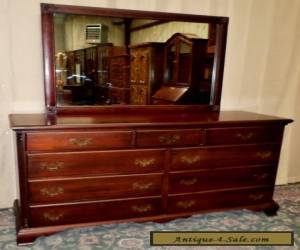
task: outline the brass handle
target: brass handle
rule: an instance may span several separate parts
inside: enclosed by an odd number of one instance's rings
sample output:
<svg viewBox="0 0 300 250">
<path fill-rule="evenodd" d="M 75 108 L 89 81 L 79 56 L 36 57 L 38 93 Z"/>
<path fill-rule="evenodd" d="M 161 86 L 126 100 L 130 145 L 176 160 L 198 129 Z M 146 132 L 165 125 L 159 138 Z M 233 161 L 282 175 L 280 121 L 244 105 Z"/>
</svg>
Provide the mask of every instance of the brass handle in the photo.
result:
<svg viewBox="0 0 300 250">
<path fill-rule="evenodd" d="M 76 146 L 81 147 L 89 145 L 92 143 L 92 139 L 90 138 L 71 138 L 70 137 L 69 142 L 72 144 Z"/>
<path fill-rule="evenodd" d="M 57 161 L 55 162 L 42 162 L 40 165 L 41 169 L 51 171 L 49 172 L 53 171 L 57 171 L 62 168 L 63 168 L 64 163 L 62 162 Z"/>
<path fill-rule="evenodd" d="M 182 156 L 181 158 L 181 162 L 189 164 L 193 164 L 199 161 L 200 160 L 200 156 L 198 155 L 194 156 Z"/>
<path fill-rule="evenodd" d="M 258 157 L 262 159 L 266 159 L 271 157 L 272 155 L 272 151 L 259 151 L 261 152 L 257 152 L 256 155 Z"/>
<path fill-rule="evenodd" d="M 249 140 L 250 139 L 254 136 L 254 133 L 252 132 L 250 132 L 246 134 L 238 133 L 236 134 L 236 138 L 237 137 L 245 141 Z"/>
<path fill-rule="evenodd" d="M 263 194 L 250 194 L 249 197 L 250 199 L 255 201 L 260 200 L 263 198 L 264 198 L 265 195 Z"/>
<path fill-rule="evenodd" d="M 48 220 L 54 222 L 54 221 L 58 221 L 63 218 L 64 214 L 62 212 L 60 213 L 49 213 L 45 212 L 44 214 L 43 212 L 43 217 Z"/>
<path fill-rule="evenodd" d="M 179 183 L 182 185 L 184 185 L 188 186 L 193 185 L 197 182 L 197 178 L 192 178 L 190 179 L 181 179 Z"/>
<path fill-rule="evenodd" d="M 130 208 L 135 212 L 142 213 L 148 212 L 152 210 L 152 205 L 148 204 L 147 205 L 143 205 L 137 206 L 139 205 L 134 205 Z"/>
<path fill-rule="evenodd" d="M 196 204 L 196 201 L 194 200 L 189 200 L 185 201 L 180 201 L 176 203 L 177 207 L 183 208 L 185 209 L 190 208 Z"/>
<path fill-rule="evenodd" d="M 136 159 L 134 162 L 134 164 L 142 167 L 147 167 L 154 164 L 155 163 L 155 159 L 153 158 L 147 158 L 149 159 L 143 158 L 145 159 Z"/>
<path fill-rule="evenodd" d="M 40 190 L 41 194 L 45 196 L 52 197 L 59 196 L 57 195 L 63 194 L 64 190 L 62 187 L 54 187 L 52 188 L 44 188 Z"/>
<path fill-rule="evenodd" d="M 169 136 L 160 136 L 159 139 L 160 142 L 168 145 L 172 144 L 178 141 L 181 137 L 178 135 L 171 135 Z"/>
<path fill-rule="evenodd" d="M 259 180 L 263 180 L 267 178 L 268 176 L 269 178 L 269 173 L 265 173 L 261 174 L 255 174 L 253 175 L 255 179 Z"/>
<path fill-rule="evenodd" d="M 133 189 L 142 190 L 146 190 L 150 188 L 150 187 L 154 184 L 150 182 L 148 183 L 140 183 L 136 182 L 132 184 Z"/>
</svg>

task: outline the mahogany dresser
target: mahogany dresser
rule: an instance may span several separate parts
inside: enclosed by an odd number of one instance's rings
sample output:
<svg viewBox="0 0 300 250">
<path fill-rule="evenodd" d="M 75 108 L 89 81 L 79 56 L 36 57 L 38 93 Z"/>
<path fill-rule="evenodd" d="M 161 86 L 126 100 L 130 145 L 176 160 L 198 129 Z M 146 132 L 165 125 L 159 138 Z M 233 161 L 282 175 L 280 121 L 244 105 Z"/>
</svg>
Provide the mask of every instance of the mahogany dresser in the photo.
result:
<svg viewBox="0 0 300 250">
<path fill-rule="evenodd" d="M 19 196 L 15 203 L 15 209 L 17 217 L 17 239 L 20 244 L 32 242 L 38 236 L 51 234 L 69 228 L 84 226 L 98 225 L 102 223 L 132 221 L 162 221 L 209 211 L 246 208 L 254 210 L 262 210 L 269 214 L 275 214 L 279 206 L 272 199 L 284 127 L 292 120 L 245 112 L 218 112 L 201 113 L 193 112 L 178 113 L 134 114 L 76 115 L 16 114 L 10 116 L 11 126 L 16 133 L 18 157 L 19 185 Z"/>
</svg>

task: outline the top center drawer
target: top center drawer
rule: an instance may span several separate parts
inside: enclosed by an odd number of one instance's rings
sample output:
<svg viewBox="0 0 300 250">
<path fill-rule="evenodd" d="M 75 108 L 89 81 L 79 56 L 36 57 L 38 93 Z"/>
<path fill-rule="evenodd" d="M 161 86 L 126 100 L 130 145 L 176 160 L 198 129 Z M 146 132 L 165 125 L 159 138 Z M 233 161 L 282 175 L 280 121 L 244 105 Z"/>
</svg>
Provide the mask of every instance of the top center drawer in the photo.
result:
<svg viewBox="0 0 300 250">
<path fill-rule="evenodd" d="M 71 132 L 67 131 L 63 132 L 56 132 L 31 132 L 27 134 L 27 151 L 46 151 L 69 150 L 90 150 L 105 149 L 126 148 L 131 147 L 132 143 L 132 131 L 81 131 Z"/>
<path fill-rule="evenodd" d="M 203 144 L 203 133 L 201 129 L 172 129 L 168 130 L 138 130 L 136 133 L 136 147 L 147 147 L 164 146 L 168 147 L 179 146 L 190 146 L 199 145 Z"/>
</svg>

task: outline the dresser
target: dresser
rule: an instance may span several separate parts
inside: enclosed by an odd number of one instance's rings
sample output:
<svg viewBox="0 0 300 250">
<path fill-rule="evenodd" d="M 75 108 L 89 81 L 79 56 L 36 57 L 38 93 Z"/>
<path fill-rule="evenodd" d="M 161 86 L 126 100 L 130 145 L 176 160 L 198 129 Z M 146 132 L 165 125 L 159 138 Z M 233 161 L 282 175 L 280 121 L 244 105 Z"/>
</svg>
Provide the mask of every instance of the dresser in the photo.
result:
<svg viewBox="0 0 300 250">
<path fill-rule="evenodd" d="M 111 114 L 77 115 L 15 114 L 10 116 L 11 127 L 16 133 L 18 160 L 19 196 L 15 203 L 15 209 L 17 220 L 17 240 L 20 245 L 31 242 L 38 236 L 47 235 L 70 228 L 99 225 L 105 223 L 135 221 L 164 221 L 203 212 L 245 208 L 253 210 L 261 210 L 270 215 L 275 215 L 279 205 L 272 199 L 284 127 L 292 120 L 245 112 L 224 111 L 222 112 L 194 112 L 147 114 Z"/>
</svg>

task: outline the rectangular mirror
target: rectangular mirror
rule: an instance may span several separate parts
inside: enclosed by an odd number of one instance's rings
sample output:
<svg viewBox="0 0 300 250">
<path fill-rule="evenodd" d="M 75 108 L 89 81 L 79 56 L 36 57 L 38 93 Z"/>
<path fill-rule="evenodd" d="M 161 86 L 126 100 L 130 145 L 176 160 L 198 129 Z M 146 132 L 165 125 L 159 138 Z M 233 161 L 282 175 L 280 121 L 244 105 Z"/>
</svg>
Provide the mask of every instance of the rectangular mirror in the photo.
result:
<svg viewBox="0 0 300 250">
<path fill-rule="evenodd" d="M 133 105 L 138 106 L 171 106 L 184 105 L 219 106 L 221 91 L 228 19 L 221 17 L 212 17 L 177 14 L 118 10 L 86 7 L 42 4 L 44 56 L 45 67 L 46 103 L 48 110 L 56 111 L 68 107 L 84 108 L 89 107 L 116 107 Z"/>
</svg>

